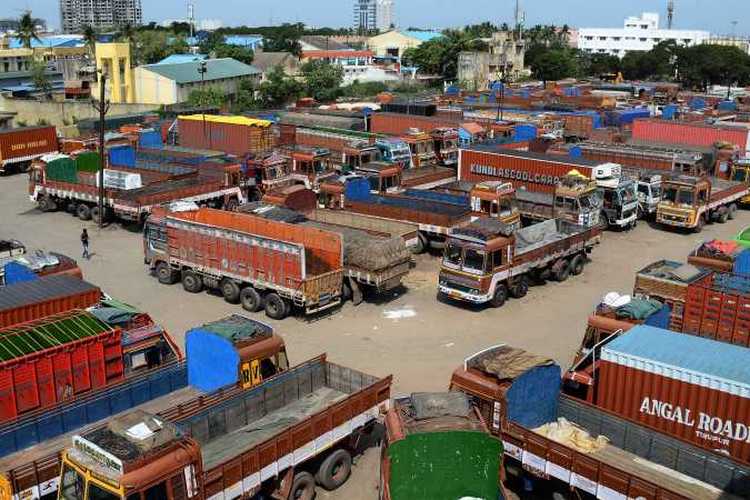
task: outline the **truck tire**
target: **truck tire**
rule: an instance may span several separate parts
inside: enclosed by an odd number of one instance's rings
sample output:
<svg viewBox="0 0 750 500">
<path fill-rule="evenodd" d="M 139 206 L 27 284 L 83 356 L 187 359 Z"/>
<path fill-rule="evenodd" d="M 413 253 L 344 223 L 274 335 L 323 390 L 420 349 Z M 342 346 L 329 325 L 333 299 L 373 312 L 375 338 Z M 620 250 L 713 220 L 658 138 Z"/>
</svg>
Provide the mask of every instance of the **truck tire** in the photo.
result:
<svg viewBox="0 0 750 500">
<path fill-rule="evenodd" d="M 567 280 L 570 275 L 571 267 L 566 259 L 560 259 L 555 263 L 554 268 L 555 268 L 554 273 L 555 280 L 559 282 L 563 282 Z"/>
<path fill-rule="evenodd" d="M 693 229 L 693 232 L 697 234 L 697 233 L 701 233 L 705 225 L 705 218 L 702 216 L 700 216 L 697 221 L 696 225 Z"/>
<path fill-rule="evenodd" d="M 78 205 L 77 210 L 76 212 L 79 219 L 83 221 L 87 221 L 91 219 L 91 212 L 90 208 L 86 205 L 82 203 Z"/>
<path fill-rule="evenodd" d="M 288 499 L 291 500 L 311 500 L 315 498 L 315 479 L 311 473 L 304 471 L 300 471 L 295 474 Z"/>
<path fill-rule="evenodd" d="M 418 241 L 416 245 L 413 249 L 413 254 L 421 254 L 425 252 L 429 247 L 429 240 L 422 232 L 418 232 L 418 238 L 417 236 Z"/>
<path fill-rule="evenodd" d="M 100 218 L 99 207 L 95 206 L 90 209 L 91 220 L 92 219 L 95 223 L 99 224 L 100 222 Z M 103 217 L 101 222 L 105 222 L 108 218 L 107 208 L 105 206 L 104 208 L 104 212 Z"/>
<path fill-rule="evenodd" d="M 173 285 L 177 280 L 177 274 L 167 263 L 163 262 L 159 262 L 156 266 L 155 271 L 156 276 L 159 283 L 167 285 Z"/>
<path fill-rule="evenodd" d="M 570 265 L 570 273 L 575 276 L 582 274 L 584 269 L 585 263 L 585 256 L 579 254 L 579 255 L 575 256 L 572 261 Z"/>
<path fill-rule="evenodd" d="M 182 276 L 182 282 L 184 290 L 190 293 L 197 293 L 201 292 L 203 288 L 203 284 L 202 280 L 200 276 L 194 272 L 190 271 L 183 271 Z"/>
<path fill-rule="evenodd" d="M 347 481 L 351 474 L 352 460 L 351 454 L 347 450 L 341 449 L 337 449 L 330 454 L 321 464 L 316 474 L 315 478 L 318 484 L 328 491 L 332 491 L 340 487 Z"/>
<path fill-rule="evenodd" d="M 720 224 L 722 224 L 726 223 L 729 219 L 729 210 L 730 209 L 726 208 L 722 210 L 718 213 L 717 220 Z"/>
<path fill-rule="evenodd" d="M 239 303 L 240 299 L 241 290 L 238 284 L 234 281 L 230 279 L 224 279 L 220 284 L 222 295 L 225 301 L 231 304 L 235 304 Z"/>
<path fill-rule="evenodd" d="M 242 306 L 246 311 L 254 313 L 260 311 L 263 307 L 263 301 L 259 292 L 252 287 L 249 286 L 242 289 L 239 296 L 239 299 Z"/>
<path fill-rule="evenodd" d="M 509 290 L 512 297 L 518 299 L 525 297 L 527 295 L 529 287 L 529 279 L 524 275 L 520 276 L 510 288 Z"/>
<path fill-rule="evenodd" d="M 508 290 L 507 286 L 503 283 L 498 283 L 493 297 L 490 302 L 493 308 L 499 308 L 503 306 L 506 301 L 508 297 Z"/>
<path fill-rule="evenodd" d="M 73 201 L 71 201 L 66 203 L 66 212 L 72 215 L 76 215 L 77 213 L 77 203 Z"/>
<path fill-rule="evenodd" d="M 38 199 L 38 207 L 40 211 L 45 212 L 51 212 L 57 208 L 56 204 L 49 196 L 43 196 Z"/>
<path fill-rule="evenodd" d="M 353 291 L 350 283 L 349 278 L 345 278 L 342 285 L 342 289 L 341 298 L 342 302 L 346 302 L 353 299 Z"/>
<path fill-rule="evenodd" d="M 738 208 L 737 204 L 733 203 L 729 205 L 728 210 L 728 216 L 729 220 L 734 220 L 736 217 L 736 213 L 738 209 Z"/>
<path fill-rule="evenodd" d="M 234 198 L 233 198 L 229 200 L 228 200 L 225 205 L 224 210 L 232 212 L 237 211 L 239 204 L 238 200 Z"/>
<path fill-rule="evenodd" d="M 288 309 L 282 298 L 276 292 L 270 292 L 265 298 L 265 312 L 268 317 L 275 320 L 283 320 L 286 316 L 288 312 Z"/>
</svg>

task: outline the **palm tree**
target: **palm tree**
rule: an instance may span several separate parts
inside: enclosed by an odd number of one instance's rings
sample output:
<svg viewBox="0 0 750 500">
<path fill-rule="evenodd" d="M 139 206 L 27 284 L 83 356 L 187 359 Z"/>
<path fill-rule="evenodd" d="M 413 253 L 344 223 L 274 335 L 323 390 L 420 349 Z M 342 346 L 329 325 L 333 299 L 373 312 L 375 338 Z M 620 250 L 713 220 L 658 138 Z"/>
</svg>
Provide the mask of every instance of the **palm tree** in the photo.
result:
<svg viewBox="0 0 750 500">
<path fill-rule="evenodd" d="M 134 51 L 134 44 L 136 35 L 136 31 L 133 25 L 129 23 L 125 23 L 121 28 L 119 34 L 119 38 L 129 44 L 131 65 L 134 63 L 135 54 Z"/>
<path fill-rule="evenodd" d="M 26 49 L 31 49 L 31 44 L 33 40 L 40 40 L 37 34 L 34 20 L 31 14 L 31 11 L 27 10 L 23 14 L 19 20 L 18 37 Z"/>
<path fill-rule="evenodd" d="M 95 29 L 90 25 L 86 25 L 83 30 L 83 38 L 86 46 L 91 56 L 95 55 L 95 45 L 97 41 L 97 33 Z"/>
</svg>

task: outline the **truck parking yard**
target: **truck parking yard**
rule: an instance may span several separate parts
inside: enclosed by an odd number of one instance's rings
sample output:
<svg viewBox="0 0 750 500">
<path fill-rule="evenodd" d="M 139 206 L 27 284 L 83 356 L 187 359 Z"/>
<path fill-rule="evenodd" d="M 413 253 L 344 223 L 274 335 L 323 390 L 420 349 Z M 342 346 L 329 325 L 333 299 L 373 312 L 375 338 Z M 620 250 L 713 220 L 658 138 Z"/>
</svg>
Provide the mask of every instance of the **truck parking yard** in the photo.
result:
<svg viewBox="0 0 750 500">
<path fill-rule="evenodd" d="M 416 266 L 403 280 L 404 286 L 387 294 L 377 302 L 366 302 L 355 308 L 347 304 L 334 314 L 320 316 L 312 321 L 290 318 L 276 324 L 295 360 L 304 360 L 327 351 L 329 360 L 378 377 L 394 376 L 391 394 L 404 394 L 416 391 L 441 391 L 448 387 L 451 373 L 469 354 L 500 343 L 506 343 L 554 360 L 563 368 L 570 365 L 591 311 L 607 290 L 631 290 L 635 272 L 660 259 L 681 261 L 703 241 L 711 238 L 728 239 L 750 224 L 750 213 L 738 211 L 735 219 L 722 224 L 707 224 L 701 235 L 678 231 L 656 231 L 644 222 L 630 232 L 608 232 L 597 247 L 584 274 L 576 279 L 535 288 L 528 296 L 508 302 L 502 309 L 439 303 L 435 299 L 440 261 L 436 253 L 416 256 Z M 163 287 L 144 273 L 141 233 L 134 231 L 125 231 L 115 222 L 99 231 L 92 222 L 83 222 L 63 212 L 42 214 L 27 200 L 25 175 L 0 178 L 0 208 L 7 216 L 0 219 L 0 234 L 3 239 L 18 239 L 30 248 L 53 250 L 75 257 L 80 250 L 78 235 L 83 227 L 88 227 L 91 240 L 92 259 L 78 261 L 85 277 L 107 292 L 157 316 L 159 321 L 173 336 L 180 347 L 184 347 L 184 331 L 209 319 L 236 313 L 238 308 L 219 299 L 186 294 L 178 287 Z M 372 448 L 359 460 L 348 483 L 334 492 L 319 491 L 318 498 L 370 500 L 378 497 L 378 450 Z M 263 321 L 261 314 L 242 313 Z"/>
</svg>

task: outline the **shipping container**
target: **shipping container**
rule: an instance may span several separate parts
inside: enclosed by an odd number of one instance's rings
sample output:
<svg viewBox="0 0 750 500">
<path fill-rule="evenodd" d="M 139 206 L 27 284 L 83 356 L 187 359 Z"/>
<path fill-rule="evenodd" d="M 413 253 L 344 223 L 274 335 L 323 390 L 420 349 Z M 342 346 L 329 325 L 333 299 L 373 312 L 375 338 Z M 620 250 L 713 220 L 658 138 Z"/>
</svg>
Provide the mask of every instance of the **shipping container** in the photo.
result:
<svg viewBox="0 0 750 500">
<path fill-rule="evenodd" d="M 56 153 L 58 149 L 57 132 L 54 126 L 18 128 L 0 131 L 0 173 L 10 169 L 25 170 L 33 160 L 37 159 L 46 154 Z"/>
<path fill-rule="evenodd" d="M 669 121 L 653 119 L 638 119 L 633 122 L 632 137 L 634 142 L 691 146 L 702 148 L 712 148 L 716 142 L 727 142 L 738 148 L 743 152 L 750 148 L 750 127 L 744 124 L 731 125 L 723 124 L 710 125 L 703 123 L 691 123 L 680 121 Z"/>
<path fill-rule="evenodd" d="M 187 115 L 178 117 L 178 127 L 180 139 L 180 145 L 200 149 L 217 150 L 242 157 L 251 153 L 259 153 L 272 150 L 275 146 L 275 140 L 270 121 L 253 119 L 239 116 L 201 115 Z"/>
<path fill-rule="evenodd" d="M 37 321 L 0 330 L 0 385 L 4 390 L 0 397 L 0 423 L 14 419 L 26 413 L 50 407 L 82 393 L 98 389 L 122 379 L 124 372 L 122 360 L 121 330 L 110 327 L 89 313 L 79 310 L 52 316 Z"/>
<path fill-rule="evenodd" d="M 11 285 L 0 288 L 0 329 L 76 309 L 85 309 L 98 303 L 101 298 L 101 292 L 99 288 L 74 276 L 62 275 L 40 277 L 38 280 Z"/>
<path fill-rule="evenodd" d="M 591 137 L 594 126 L 594 118 L 592 115 L 568 114 L 563 116 L 564 126 L 564 136 L 570 138 L 587 139 Z"/>
<path fill-rule="evenodd" d="M 580 157 L 592 161 L 617 163 L 625 167 L 630 167 L 647 170 L 672 171 L 694 175 L 699 174 L 703 171 L 703 154 L 675 148 L 661 148 L 645 146 L 622 144 L 611 144 L 592 142 L 578 143 L 567 150 L 572 157 L 574 149 L 580 153 Z"/>
<path fill-rule="evenodd" d="M 370 120 L 370 132 L 378 134 L 385 134 L 399 136 L 407 135 L 411 129 L 419 129 L 420 131 L 428 133 L 437 128 L 455 128 L 459 126 L 461 122 L 452 119 L 438 118 L 410 115 L 395 113 L 375 113 Z"/>
<path fill-rule="evenodd" d="M 726 454 L 745 463 L 750 463 L 750 349 L 688 335 L 676 335 L 669 331 L 640 324 L 602 348 L 596 399 L 597 406 L 667 434 L 713 451 Z"/>
</svg>

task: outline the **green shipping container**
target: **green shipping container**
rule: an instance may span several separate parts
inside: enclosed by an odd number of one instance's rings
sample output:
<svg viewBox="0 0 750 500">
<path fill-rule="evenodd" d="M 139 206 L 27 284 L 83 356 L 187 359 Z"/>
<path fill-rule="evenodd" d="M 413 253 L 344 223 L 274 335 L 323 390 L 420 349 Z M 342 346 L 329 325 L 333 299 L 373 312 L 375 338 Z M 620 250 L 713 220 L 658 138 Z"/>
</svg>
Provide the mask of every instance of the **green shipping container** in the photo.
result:
<svg viewBox="0 0 750 500">
<path fill-rule="evenodd" d="M 48 180 L 71 183 L 75 184 L 78 183 L 77 169 L 76 162 L 69 158 L 61 158 L 49 162 L 46 166 L 46 176 Z"/>
<path fill-rule="evenodd" d="M 76 159 L 76 164 L 78 172 L 87 172 L 94 173 L 99 171 L 100 165 L 100 157 L 98 153 L 94 152 L 86 152 L 78 155 Z"/>
<path fill-rule="evenodd" d="M 500 441 L 483 432 L 465 431 L 452 431 L 448 432 L 430 432 L 411 435 L 390 445 L 388 450 L 391 466 L 390 490 L 392 500 L 410 500 L 419 499 L 442 500 L 454 500 L 466 497 L 485 500 L 497 500 L 500 494 L 499 481 L 500 458 L 503 452 Z"/>
</svg>

